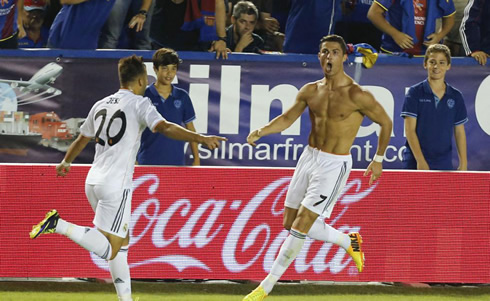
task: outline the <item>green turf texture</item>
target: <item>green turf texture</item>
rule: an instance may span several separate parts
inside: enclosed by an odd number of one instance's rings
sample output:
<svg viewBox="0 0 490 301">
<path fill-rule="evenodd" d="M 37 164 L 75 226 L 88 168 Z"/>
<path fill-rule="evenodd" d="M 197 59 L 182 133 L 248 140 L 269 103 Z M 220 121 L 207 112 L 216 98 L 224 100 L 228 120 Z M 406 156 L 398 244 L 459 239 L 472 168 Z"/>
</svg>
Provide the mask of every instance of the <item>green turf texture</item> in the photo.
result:
<svg viewBox="0 0 490 301">
<path fill-rule="evenodd" d="M 417 301 L 481 300 L 490 300 L 490 286 L 468 287 L 440 287 L 418 288 L 399 286 L 351 285 L 282 284 L 278 284 L 266 301 L 314 301 L 318 300 L 353 301 L 408 301 L 412 300 Z M 85 282 L 50 282 L 16 281 L 5 281 L 0 283 L 0 300 L 4 301 L 33 300 L 42 301 L 46 300 L 89 301 L 113 300 L 118 301 L 112 284 Z M 171 282 L 147 282 L 133 281 L 133 300 L 146 301 L 160 300 L 169 301 L 183 300 L 187 301 L 239 301 L 257 285 L 255 284 L 230 284 Z"/>
</svg>

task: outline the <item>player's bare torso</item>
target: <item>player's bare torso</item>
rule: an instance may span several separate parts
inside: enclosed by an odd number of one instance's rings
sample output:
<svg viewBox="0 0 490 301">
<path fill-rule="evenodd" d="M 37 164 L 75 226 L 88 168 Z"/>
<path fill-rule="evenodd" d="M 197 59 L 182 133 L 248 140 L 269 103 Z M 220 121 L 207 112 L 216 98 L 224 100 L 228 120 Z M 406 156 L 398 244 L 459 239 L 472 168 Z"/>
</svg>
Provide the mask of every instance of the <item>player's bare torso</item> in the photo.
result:
<svg viewBox="0 0 490 301">
<path fill-rule="evenodd" d="M 348 154 L 363 119 L 364 115 L 360 112 L 360 108 L 352 98 L 357 93 L 363 93 L 359 86 L 353 82 L 351 78 L 346 76 L 341 85 L 333 87 L 327 83 L 325 79 L 308 84 L 303 98 L 308 106 L 311 123 L 311 131 L 309 137 L 309 145 L 323 151 L 335 154 Z"/>
</svg>

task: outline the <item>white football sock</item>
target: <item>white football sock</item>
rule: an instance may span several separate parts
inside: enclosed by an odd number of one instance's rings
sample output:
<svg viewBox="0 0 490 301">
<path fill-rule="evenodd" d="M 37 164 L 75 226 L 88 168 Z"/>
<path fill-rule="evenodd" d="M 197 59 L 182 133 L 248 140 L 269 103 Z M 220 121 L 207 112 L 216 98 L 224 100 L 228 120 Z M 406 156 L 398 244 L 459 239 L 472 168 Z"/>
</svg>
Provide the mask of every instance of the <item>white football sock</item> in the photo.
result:
<svg viewBox="0 0 490 301">
<path fill-rule="evenodd" d="M 79 245 L 89 251 L 94 253 L 100 257 L 107 260 L 111 257 L 112 251 L 111 245 L 108 240 L 101 232 L 94 228 L 84 227 L 76 225 L 72 223 L 66 221 L 60 218 L 57 225 L 56 229 L 56 233 L 61 234 L 66 236 Z"/>
<path fill-rule="evenodd" d="M 317 218 L 310 229 L 307 234 L 310 238 L 317 240 L 323 241 L 336 244 L 347 250 L 349 247 L 351 242 L 349 236 L 346 234 L 341 232 L 327 224 L 321 218 Z"/>
<path fill-rule="evenodd" d="M 132 301 L 131 292 L 131 284 L 130 271 L 127 258 L 128 258 L 128 246 L 124 246 L 120 248 L 118 253 L 114 259 L 109 261 L 109 265 L 112 278 L 118 297 L 120 301 Z"/>
<path fill-rule="evenodd" d="M 300 232 L 293 229 L 291 229 L 290 234 L 286 239 L 282 245 L 277 257 L 274 262 L 271 269 L 269 275 L 260 283 L 266 293 L 269 294 L 272 290 L 274 286 L 289 266 L 299 253 L 303 246 L 305 240 L 306 234 Z"/>
</svg>

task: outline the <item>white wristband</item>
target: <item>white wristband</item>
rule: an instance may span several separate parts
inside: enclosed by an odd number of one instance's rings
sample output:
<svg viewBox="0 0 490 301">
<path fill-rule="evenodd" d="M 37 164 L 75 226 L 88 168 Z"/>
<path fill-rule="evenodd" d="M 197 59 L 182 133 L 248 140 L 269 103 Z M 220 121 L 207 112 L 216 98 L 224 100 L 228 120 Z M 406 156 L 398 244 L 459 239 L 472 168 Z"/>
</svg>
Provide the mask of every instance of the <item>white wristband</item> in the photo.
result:
<svg viewBox="0 0 490 301">
<path fill-rule="evenodd" d="M 67 162 L 64 160 L 64 159 L 63 160 L 60 164 L 61 165 L 64 167 L 68 167 L 72 164 Z"/>
<path fill-rule="evenodd" d="M 373 161 L 380 163 L 382 163 L 384 159 L 384 156 L 381 156 L 376 154 L 373 159 Z"/>
</svg>

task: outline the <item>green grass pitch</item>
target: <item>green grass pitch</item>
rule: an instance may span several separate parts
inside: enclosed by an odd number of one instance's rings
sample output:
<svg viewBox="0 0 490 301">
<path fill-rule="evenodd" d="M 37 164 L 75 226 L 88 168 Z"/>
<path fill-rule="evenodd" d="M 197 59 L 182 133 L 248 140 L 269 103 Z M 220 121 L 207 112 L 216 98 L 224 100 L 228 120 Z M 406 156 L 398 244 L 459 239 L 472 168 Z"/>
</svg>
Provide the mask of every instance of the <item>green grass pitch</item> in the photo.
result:
<svg viewBox="0 0 490 301">
<path fill-rule="evenodd" d="M 419 288 L 400 286 L 359 285 L 329 285 L 307 284 L 278 284 L 266 301 L 327 301 L 331 300 L 340 301 L 420 301 L 479 300 L 490 300 L 490 286 L 466 287 L 455 287 L 449 286 L 441 287 Z M 49 300 L 86 301 L 117 300 L 113 285 L 104 283 L 84 282 L 53 282 L 31 281 L 1 281 L 0 286 L 0 300 L 5 301 L 33 300 L 40 301 Z M 139 298 L 139 301 L 151 301 L 155 300 L 175 301 L 179 300 L 192 301 L 239 301 L 257 285 L 255 284 L 229 284 L 201 282 L 197 283 L 181 282 L 151 282 L 133 281 L 133 299 Z"/>
</svg>

